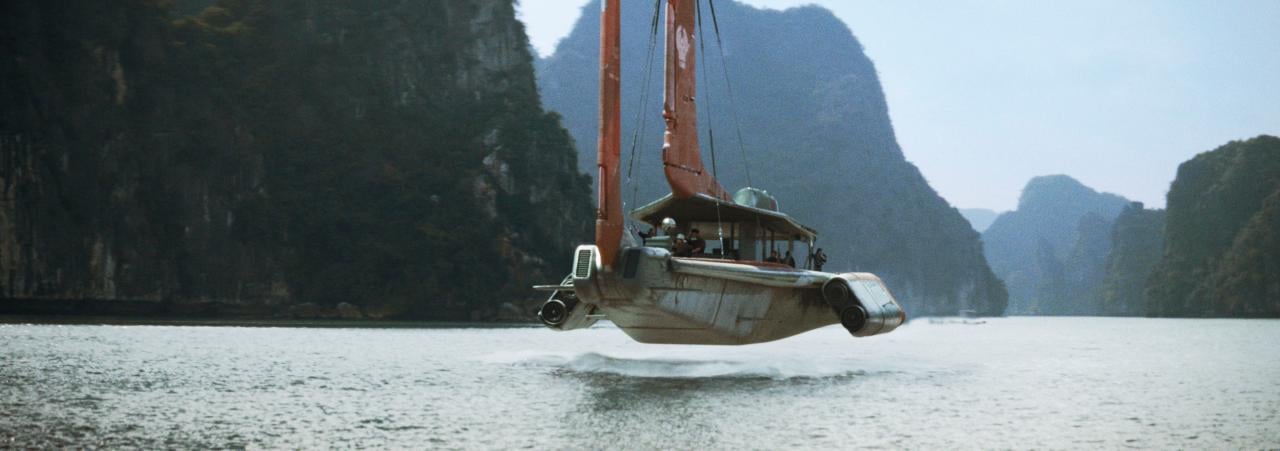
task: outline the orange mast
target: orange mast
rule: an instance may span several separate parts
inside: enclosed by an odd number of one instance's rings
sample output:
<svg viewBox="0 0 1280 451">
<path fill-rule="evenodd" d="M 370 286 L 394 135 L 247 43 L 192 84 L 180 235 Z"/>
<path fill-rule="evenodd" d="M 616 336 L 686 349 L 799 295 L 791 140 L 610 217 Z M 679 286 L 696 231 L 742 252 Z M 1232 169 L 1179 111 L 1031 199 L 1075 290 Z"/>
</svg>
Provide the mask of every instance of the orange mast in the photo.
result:
<svg viewBox="0 0 1280 451">
<path fill-rule="evenodd" d="M 664 171 L 674 196 L 681 199 L 703 194 L 728 201 L 730 197 L 712 175 L 704 169 L 699 150 L 697 124 L 696 95 L 695 9 L 697 0 L 667 0 L 665 55 L 665 82 L 663 116 L 666 126 L 664 137 L 663 155 Z"/>
<path fill-rule="evenodd" d="M 620 89 L 620 0 L 604 0 L 601 15 L 600 79 L 600 112 L 598 154 L 598 201 L 596 225 L 596 244 L 606 271 L 611 270 L 621 244 L 624 221 L 621 202 L 619 170 L 621 130 Z"/>
</svg>

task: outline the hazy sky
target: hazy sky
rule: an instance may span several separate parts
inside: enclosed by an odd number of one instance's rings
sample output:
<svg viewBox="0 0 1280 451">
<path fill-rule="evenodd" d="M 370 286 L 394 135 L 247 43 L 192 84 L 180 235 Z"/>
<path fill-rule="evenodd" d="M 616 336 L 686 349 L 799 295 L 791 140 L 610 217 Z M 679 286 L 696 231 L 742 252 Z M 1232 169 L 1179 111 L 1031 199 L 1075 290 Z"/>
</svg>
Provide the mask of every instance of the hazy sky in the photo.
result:
<svg viewBox="0 0 1280 451">
<path fill-rule="evenodd" d="M 1179 163 L 1228 141 L 1264 134 L 1280 135 L 1280 0 L 1184 1 L 1125 0 L 1052 2 L 1013 0 L 887 2 L 867 0 L 745 0 L 752 5 L 776 9 L 815 3 L 831 9 L 859 38 L 880 74 L 897 136 L 908 159 L 918 165 L 933 187 L 956 207 L 1014 208 L 1022 185 L 1035 175 L 1066 173 L 1092 187 L 1161 207 Z M 520 12 L 536 50 L 546 56 L 571 28 L 586 0 L 521 0 Z"/>
</svg>

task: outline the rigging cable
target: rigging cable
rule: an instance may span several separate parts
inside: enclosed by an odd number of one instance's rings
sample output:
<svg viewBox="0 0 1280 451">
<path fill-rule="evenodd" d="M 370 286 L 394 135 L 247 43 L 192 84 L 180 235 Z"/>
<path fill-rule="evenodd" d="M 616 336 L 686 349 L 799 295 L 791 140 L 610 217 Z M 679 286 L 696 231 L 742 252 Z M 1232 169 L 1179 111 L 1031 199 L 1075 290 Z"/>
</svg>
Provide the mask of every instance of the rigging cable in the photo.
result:
<svg viewBox="0 0 1280 451">
<path fill-rule="evenodd" d="M 644 113 L 650 88 L 652 76 L 652 70 L 656 47 L 658 26 L 662 0 L 655 0 L 650 26 L 649 38 L 642 89 L 639 106 L 637 110 L 636 121 L 639 125 L 634 130 L 629 151 L 630 155 L 627 172 L 627 183 L 632 185 L 632 205 L 636 204 L 639 184 L 634 181 L 632 176 L 637 156 L 639 138 L 647 125 L 647 117 Z"/>
<path fill-rule="evenodd" d="M 745 145 L 737 112 L 736 101 L 733 88 L 727 70 L 727 60 L 725 56 L 724 47 L 718 23 L 718 18 L 714 4 L 714 0 L 708 0 L 714 32 L 716 39 L 718 51 L 721 61 L 722 74 L 725 82 L 729 101 L 729 107 L 743 163 L 744 173 L 747 180 L 747 186 L 754 187 L 750 170 L 749 159 L 745 150 Z M 758 230 L 762 230 L 763 226 L 757 214 L 755 220 Z"/>
<path fill-rule="evenodd" d="M 752 182 L 748 158 L 745 150 L 745 146 L 737 113 L 734 91 L 727 70 L 727 63 L 717 17 L 716 10 L 714 6 L 714 0 L 708 0 L 718 49 L 721 60 L 722 72 L 726 85 L 730 106 L 730 110 L 737 136 L 739 146 L 743 160 L 745 175 L 749 186 L 754 186 Z"/>
<path fill-rule="evenodd" d="M 703 91 L 706 105 L 707 127 L 713 176 L 719 184 L 715 144 L 709 78 L 707 74 L 708 58 L 702 65 L 702 73 L 705 84 Z M 699 52 L 706 56 L 704 33 L 705 28 L 702 23 L 701 0 L 695 0 L 695 10 L 696 14 Z M 717 235 L 721 243 L 722 256 L 727 248 L 724 238 L 720 206 L 723 200 L 717 197 L 715 201 L 715 207 L 717 222 Z"/>
</svg>

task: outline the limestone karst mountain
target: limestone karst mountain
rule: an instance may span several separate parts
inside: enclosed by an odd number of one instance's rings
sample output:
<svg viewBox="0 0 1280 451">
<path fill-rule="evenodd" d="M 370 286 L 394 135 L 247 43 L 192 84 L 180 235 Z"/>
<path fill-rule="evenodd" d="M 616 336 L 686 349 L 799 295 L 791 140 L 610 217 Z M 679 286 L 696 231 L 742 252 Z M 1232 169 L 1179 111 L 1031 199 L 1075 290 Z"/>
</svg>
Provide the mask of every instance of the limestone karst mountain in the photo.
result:
<svg viewBox="0 0 1280 451">
<path fill-rule="evenodd" d="M 1023 190 L 1017 209 L 1000 215 L 982 236 L 987 255 L 993 269 L 1006 283 L 1010 295 L 1009 314 L 1091 314 L 1096 311 L 1097 291 L 1105 275 L 1105 261 L 1110 248 L 1111 224 L 1129 201 L 1117 195 L 1098 192 L 1065 175 L 1034 177 Z"/>
<path fill-rule="evenodd" d="M 1205 152 L 1180 165 L 1167 197 L 1167 218 L 1163 256 L 1147 283 L 1147 314 L 1157 316 L 1187 316 L 1280 317 L 1280 137 L 1263 135 L 1251 139 L 1231 142 L 1211 151 Z"/>
</svg>

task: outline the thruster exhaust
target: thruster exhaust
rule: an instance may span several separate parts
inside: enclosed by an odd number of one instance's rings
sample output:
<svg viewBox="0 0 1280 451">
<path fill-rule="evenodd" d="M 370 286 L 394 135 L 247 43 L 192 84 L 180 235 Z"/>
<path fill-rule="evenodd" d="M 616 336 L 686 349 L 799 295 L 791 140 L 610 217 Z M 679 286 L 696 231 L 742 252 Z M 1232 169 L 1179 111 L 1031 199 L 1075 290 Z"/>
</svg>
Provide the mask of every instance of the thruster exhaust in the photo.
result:
<svg viewBox="0 0 1280 451">
<path fill-rule="evenodd" d="M 822 288 L 823 298 L 838 316 L 841 324 L 852 336 L 863 337 L 887 333 L 892 331 L 905 322 L 905 313 L 878 277 L 868 273 L 844 273 L 826 282 Z"/>
</svg>

